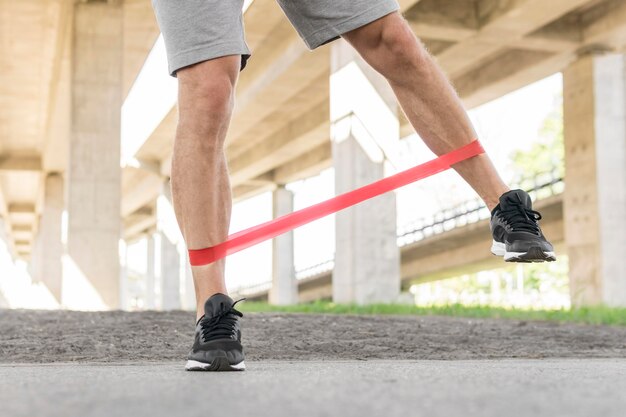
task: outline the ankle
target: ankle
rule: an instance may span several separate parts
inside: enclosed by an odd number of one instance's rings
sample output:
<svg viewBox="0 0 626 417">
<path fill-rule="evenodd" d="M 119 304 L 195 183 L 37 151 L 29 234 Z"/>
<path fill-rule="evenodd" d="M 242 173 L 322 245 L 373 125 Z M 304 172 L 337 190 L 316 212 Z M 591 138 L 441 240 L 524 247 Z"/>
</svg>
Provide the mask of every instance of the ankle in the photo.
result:
<svg viewBox="0 0 626 417">
<path fill-rule="evenodd" d="M 214 295 L 219 293 L 220 294 L 229 295 L 225 287 L 217 287 L 210 291 L 204 291 L 202 296 L 197 297 L 196 319 L 196 323 L 205 313 L 205 305 L 206 301 Z"/>
<path fill-rule="evenodd" d="M 498 205 L 500 201 L 500 197 L 504 194 L 510 191 L 510 188 L 506 186 L 502 186 L 497 189 L 493 192 L 488 195 L 483 197 L 483 200 L 485 204 L 490 211 L 491 212 Z"/>
<path fill-rule="evenodd" d="M 489 200 L 485 199 L 484 202 L 490 212 L 492 212 L 497 205 L 499 204 L 499 200 Z"/>
</svg>

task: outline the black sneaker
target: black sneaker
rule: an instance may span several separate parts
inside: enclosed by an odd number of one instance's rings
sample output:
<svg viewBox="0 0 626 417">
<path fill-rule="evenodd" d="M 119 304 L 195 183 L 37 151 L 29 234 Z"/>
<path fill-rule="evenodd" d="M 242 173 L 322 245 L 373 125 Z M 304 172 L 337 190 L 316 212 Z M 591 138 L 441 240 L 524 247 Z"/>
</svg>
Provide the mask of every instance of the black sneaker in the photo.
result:
<svg viewBox="0 0 626 417">
<path fill-rule="evenodd" d="M 491 252 L 497 256 L 503 256 L 506 262 L 534 262 L 555 261 L 556 257 L 553 247 L 545 238 L 537 222 L 542 218 L 540 213 L 533 210 L 530 197 L 524 190 L 512 190 L 500 196 L 500 202 L 491 213 L 491 229 L 493 237 Z"/>
<path fill-rule="evenodd" d="M 228 296 L 219 293 L 210 297 L 205 303 L 205 315 L 197 322 L 194 343 L 188 358 L 185 369 L 189 371 L 245 371 L 244 354 L 241 342 L 241 333 L 238 319 L 244 315 L 233 307 L 241 300 L 235 302 Z"/>
</svg>

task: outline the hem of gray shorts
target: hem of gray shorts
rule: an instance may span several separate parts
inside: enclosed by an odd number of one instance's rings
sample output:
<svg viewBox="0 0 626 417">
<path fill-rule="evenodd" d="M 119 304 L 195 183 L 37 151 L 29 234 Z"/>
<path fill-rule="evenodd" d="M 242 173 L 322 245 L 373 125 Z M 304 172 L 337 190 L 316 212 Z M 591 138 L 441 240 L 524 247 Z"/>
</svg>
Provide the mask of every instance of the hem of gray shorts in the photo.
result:
<svg viewBox="0 0 626 417">
<path fill-rule="evenodd" d="M 311 50 L 337 39 L 343 34 L 361 27 L 370 23 L 389 14 L 399 10 L 399 6 L 396 0 L 388 0 L 379 3 L 375 6 L 330 27 L 326 27 L 318 30 L 310 34 L 303 34 L 302 38 L 309 49 Z"/>
<path fill-rule="evenodd" d="M 247 61 L 251 54 L 249 49 L 246 45 L 239 42 L 225 42 L 227 43 L 209 44 L 178 53 L 169 59 L 169 72 L 172 77 L 176 77 L 176 72 L 185 67 L 209 60 L 226 56 L 235 55 L 241 55 L 241 71 L 245 68 Z"/>
</svg>

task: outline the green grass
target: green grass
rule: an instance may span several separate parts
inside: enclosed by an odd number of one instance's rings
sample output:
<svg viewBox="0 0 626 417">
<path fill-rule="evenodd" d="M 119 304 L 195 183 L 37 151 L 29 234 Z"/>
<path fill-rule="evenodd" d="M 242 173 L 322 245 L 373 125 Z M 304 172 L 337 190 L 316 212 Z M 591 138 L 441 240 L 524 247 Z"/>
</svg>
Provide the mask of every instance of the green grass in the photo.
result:
<svg viewBox="0 0 626 417">
<path fill-rule="evenodd" d="M 626 326 L 626 308 L 612 308 L 601 306 L 564 310 L 528 310 L 481 306 L 465 306 L 457 304 L 453 305 L 426 307 L 420 307 L 408 305 L 392 304 L 376 304 L 363 306 L 336 304 L 329 302 L 319 302 L 287 306 L 274 306 L 260 302 L 246 302 L 239 305 L 242 312 L 272 312 L 305 313 L 346 314 L 373 315 L 415 315 L 422 316 L 426 315 L 477 318 L 498 318 L 522 320 L 541 320 L 590 324 L 600 324 Z"/>
</svg>

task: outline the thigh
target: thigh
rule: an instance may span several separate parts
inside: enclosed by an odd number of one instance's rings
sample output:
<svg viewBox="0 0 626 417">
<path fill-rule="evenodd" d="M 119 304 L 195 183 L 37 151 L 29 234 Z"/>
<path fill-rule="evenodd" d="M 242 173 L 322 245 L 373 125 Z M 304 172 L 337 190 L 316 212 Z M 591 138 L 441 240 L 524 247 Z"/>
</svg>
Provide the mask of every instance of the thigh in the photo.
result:
<svg viewBox="0 0 626 417">
<path fill-rule="evenodd" d="M 244 0 L 151 0 L 159 26 L 164 38 L 167 54 L 169 71 L 171 75 L 175 76 L 177 71 L 181 68 L 215 58 L 232 55 L 242 55 L 242 69 L 245 64 L 250 52 L 246 44 L 244 35 L 242 9 Z"/>
<path fill-rule="evenodd" d="M 336 39 L 345 33 L 368 24 L 399 9 L 397 0 L 276 0 L 279 4 L 308 47 L 312 49 Z"/>
</svg>

